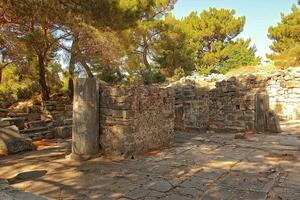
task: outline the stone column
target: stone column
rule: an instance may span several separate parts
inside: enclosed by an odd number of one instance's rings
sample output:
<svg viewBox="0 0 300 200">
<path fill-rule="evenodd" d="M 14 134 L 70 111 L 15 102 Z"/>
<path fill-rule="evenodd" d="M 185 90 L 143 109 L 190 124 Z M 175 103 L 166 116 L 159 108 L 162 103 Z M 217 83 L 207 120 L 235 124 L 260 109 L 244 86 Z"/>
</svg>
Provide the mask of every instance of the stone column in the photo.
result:
<svg viewBox="0 0 300 200">
<path fill-rule="evenodd" d="M 263 132 L 267 130 L 267 123 L 266 114 L 269 110 L 269 97 L 267 94 L 263 93 L 257 93 L 256 95 L 255 116 L 255 127 L 256 131 L 261 132 Z"/>
<path fill-rule="evenodd" d="M 99 152 L 99 123 L 99 87 L 97 83 L 96 79 L 90 78 L 80 78 L 75 80 L 74 81 L 74 89 L 73 112 L 73 117 L 72 140 L 72 153 L 71 157 L 74 158 L 87 159 L 98 154 Z"/>
</svg>

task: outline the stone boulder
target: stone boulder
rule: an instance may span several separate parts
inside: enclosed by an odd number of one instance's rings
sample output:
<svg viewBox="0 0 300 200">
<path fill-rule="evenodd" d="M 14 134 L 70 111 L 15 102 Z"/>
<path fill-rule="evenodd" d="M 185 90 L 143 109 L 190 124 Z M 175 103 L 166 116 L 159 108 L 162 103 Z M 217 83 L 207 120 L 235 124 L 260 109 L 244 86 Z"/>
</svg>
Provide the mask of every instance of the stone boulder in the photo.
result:
<svg viewBox="0 0 300 200">
<path fill-rule="evenodd" d="M 280 126 L 280 122 L 279 118 L 274 111 L 269 111 L 266 113 L 267 123 L 267 130 L 272 133 L 281 133 L 282 131 Z"/>
<path fill-rule="evenodd" d="M 64 126 L 58 127 L 56 128 L 56 132 L 55 137 L 58 138 L 64 139 L 71 138 L 72 136 L 72 125 L 66 125 L 68 126 Z"/>
<path fill-rule="evenodd" d="M 0 178 L 0 199 L 3 200 L 47 200 L 47 198 L 33 194 L 21 191 L 14 188 L 9 185 L 8 181 Z"/>
<path fill-rule="evenodd" d="M 6 155 L 15 154 L 19 152 L 31 150 L 33 149 L 33 145 L 31 140 L 23 137 L 20 135 L 19 130 L 17 127 L 18 126 L 6 126 L 8 127 L 4 127 L 0 128 L 0 154 Z"/>
</svg>

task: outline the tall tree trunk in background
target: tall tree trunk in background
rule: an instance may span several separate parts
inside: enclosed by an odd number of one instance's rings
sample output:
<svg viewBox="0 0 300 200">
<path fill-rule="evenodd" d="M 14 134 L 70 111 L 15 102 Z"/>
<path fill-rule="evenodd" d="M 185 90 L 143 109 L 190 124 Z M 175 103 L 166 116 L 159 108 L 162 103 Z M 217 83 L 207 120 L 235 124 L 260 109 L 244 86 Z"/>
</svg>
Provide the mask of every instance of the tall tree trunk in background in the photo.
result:
<svg viewBox="0 0 300 200">
<path fill-rule="evenodd" d="M 148 54 L 148 45 L 147 41 L 145 37 L 143 37 L 143 48 L 144 46 L 143 55 L 143 62 L 144 64 L 147 69 L 150 69 L 151 66 L 150 65 L 147 58 Z"/>
<path fill-rule="evenodd" d="M 72 56 L 71 54 L 71 56 L 69 69 L 69 73 L 68 88 L 70 98 L 74 99 L 73 98 L 74 92 L 74 86 L 73 81 L 74 77 L 75 63 L 74 58 Z"/>
<path fill-rule="evenodd" d="M 81 64 L 84 68 L 89 78 L 94 78 L 94 76 L 90 68 L 85 61 L 86 60 L 81 59 L 80 64 L 81 62 Z"/>
<path fill-rule="evenodd" d="M 45 62 L 45 57 L 42 55 L 38 55 L 38 60 L 39 76 L 39 82 L 41 90 L 42 96 L 42 100 L 45 101 L 49 100 L 50 98 L 49 93 L 49 89 L 46 82 L 46 77 L 45 73 L 46 75 Z"/>
<path fill-rule="evenodd" d="M 0 85 L 2 82 L 2 68 L 0 68 Z"/>
<path fill-rule="evenodd" d="M 73 35 L 73 41 L 70 54 L 71 54 L 70 57 L 69 70 L 69 74 L 68 87 L 69 95 L 72 99 L 73 98 L 74 92 L 74 82 L 73 84 L 74 76 L 76 74 L 74 74 L 76 59 L 77 55 L 78 43 L 78 35 L 79 34 L 75 33 Z"/>
</svg>

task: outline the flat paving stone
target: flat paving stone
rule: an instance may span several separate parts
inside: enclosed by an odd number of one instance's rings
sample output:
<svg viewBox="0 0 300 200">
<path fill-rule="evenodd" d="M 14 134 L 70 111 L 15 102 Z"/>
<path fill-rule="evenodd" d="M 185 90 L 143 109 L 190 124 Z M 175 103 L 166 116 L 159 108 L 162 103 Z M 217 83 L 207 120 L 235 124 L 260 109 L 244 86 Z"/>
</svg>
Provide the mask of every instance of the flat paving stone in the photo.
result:
<svg viewBox="0 0 300 200">
<path fill-rule="evenodd" d="M 253 174 L 241 172 L 233 171 L 235 172 L 231 172 L 225 177 L 220 181 L 220 185 L 233 188 L 236 189 L 249 191 L 264 192 L 266 192 L 265 193 L 269 191 L 273 185 L 274 181 L 274 179 L 269 178 L 262 176 L 259 174 Z"/>
<path fill-rule="evenodd" d="M 299 131 L 274 135 L 254 134 L 243 140 L 234 140 L 234 134 L 227 133 L 221 134 L 182 133 L 175 133 L 175 143 L 173 147 L 149 154 L 137 156 L 133 159 L 101 157 L 84 162 L 76 162 L 64 158 L 71 150 L 71 140 L 58 140 L 36 151 L 0 158 L 0 177 L 7 179 L 13 188 L 26 192 L 44 196 L 51 199 L 70 199 L 79 200 L 84 199 L 131 200 L 156 200 L 160 199 L 181 200 L 202 199 L 206 200 L 221 199 L 227 200 L 244 199 L 249 200 L 300 199 L 300 157 L 298 137 L 300 138 Z M 7 194 L 0 190 L 0 199 L 7 198 Z"/>
</svg>

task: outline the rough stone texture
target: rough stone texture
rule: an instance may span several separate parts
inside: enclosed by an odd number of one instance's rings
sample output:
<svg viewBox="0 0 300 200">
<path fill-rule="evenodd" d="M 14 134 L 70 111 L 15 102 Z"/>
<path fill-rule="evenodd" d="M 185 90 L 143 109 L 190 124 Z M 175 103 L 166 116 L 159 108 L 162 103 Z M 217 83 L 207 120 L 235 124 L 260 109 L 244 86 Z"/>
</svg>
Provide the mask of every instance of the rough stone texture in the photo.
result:
<svg viewBox="0 0 300 200">
<path fill-rule="evenodd" d="M 207 87 L 199 86 L 192 82 L 187 82 L 187 84 L 181 85 L 177 85 L 174 87 L 176 92 L 175 107 L 176 118 L 175 119 L 175 128 L 179 130 L 207 130 L 207 123 L 209 120 L 209 103 L 208 105 L 209 99 L 209 93 Z"/>
<path fill-rule="evenodd" d="M 101 124 L 100 140 L 101 148 L 105 154 L 112 154 L 129 156 L 137 153 L 141 153 L 163 147 L 167 147 L 172 143 L 174 135 L 174 91 L 171 89 L 164 89 L 156 85 L 148 86 L 127 86 L 123 85 L 111 86 L 104 86 L 102 85 L 100 89 L 100 126 Z"/>
<path fill-rule="evenodd" d="M 265 105 L 260 105 L 258 100 L 260 99 L 259 96 L 266 96 L 264 89 L 265 82 L 262 80 L 257 80 L 256 77 L 250 76 L 239 80 L 234 77 L 216 83 L 216 87 L 210 91 L 209 98 L 209 128 L 216 131 L 222 131 L 222 130 L 238 132 L 241 131 L 252 131 L 257 129 L 257 121 L 262 122 L 256 117 L 258 116 L 264 118 L 269 106 Z M 262 110 L 260 111 L 257 106 L 259 105 L 262 106 Z M 262 125 L 266 124 L 263 120 Z"/>
<path fill-rule="evenodd" d="M 58 138 L 64 139 L 71 138 L 72 136 L 72 125 L 67 125 L 69 126 L 61 126 L 56 128 L 56 130 L 55 137 Z"/>
<path fill-rule="evenodd" d="M 300 176 L 299 171 L 300 161 L 299 144 L 300 133 L 298 128 L 294 130 L 283 130 L 284 132 L 275 135 L 249 134 L 244 140 L 233 140 L 235 134 L 229 133 L 204 134 L 183 132 L 176 132 L 174 145 L 167 149 L 129 159 L 109 159 L 105 157 L 98 157 L 85 162 L 78 162 L 65 159 L 65 155 L 70 151 L 71 141 L 60 140 L 50 146 L 32 152 L 0 158 L 0 177 L 8 180 L 14 188 L 53 199 L 72 199 L 77 200 L 88 199 L 121 200 L 157 200 L 161 199 L 180 200 L 218 199 L 273 200 L 300 200 Z M 41 175 L 40 171 L 48 172 Z"/>
<path fill-rule="evenodd" d="M 24 192 L 20 190 L 15 189 L 9 185 L 8 181 L 3 179 L 0 179 L 0 199 L 3 200 L 47 200 L 47 198 L 39 196 L 29 193 Z"/>
<path fill-rule="evenodd" d="M 300 68 L 290 68 L 290 69 L 265 76 L 254 75 L 226 78 L 222 76 L 198 77 L 196 76 L 186 77 L 177 82 L 171 84 L 170 87 L 175 88 L 176 92 L 176 115 L 175 126 L 177 130 L 198 129 L 208 129 L 216 131 L 232 131 L 236 132 L 243 131 L 255 131 L 262 132 L 267 131 L 275 133 L 281 132 L 279 122 L 286 120 L 300 120 Z"/>
<path fill-rule="evenodd" d="M 172 85 L 176 90 L 176 114 L 175 127 L 179 130 L 196 129 L 205 130 L 207 129 L 215 131 L 231 131 L 235 132 L 246 131 L 268 131 L 268 122 L 276 123 L 275 117 L 273 115 L 271 120 L 267 120 L 268 115 L 269 107 L 268 100 L 263 99 L 263 102 L 260 103 L 260 97 L 268 97 L 265 89 L 266 85 L 265 81 L 257 79 L 255 76 L 248 76 L 248 77 L 240 79 L 234 77 L 216 83 L 214 88 L 208 84 L 201 82 L 191 81 L 187 81 L 180 85 Z"/>
<path fill-rule="evenodd" d="M 72 142 L 72 154 L 78 156 L 88 156 L 97 155 L 99 152 L 99 97 L 99 87 L 97 83 L 96 79 L 88 78 L 86 79 L 80 78 L 74 81 L 74 102 L 73 111 L 74 115 L 73 119 Z M 65 135 L 65 129 L 62 129 L 62 135 Z"/>
<path fill-rule="evenodd" d="M 18 153 L 24 151 L 31 150 L 34 148 L 33 147 L 31 140 L 24 138 L 20 135 L 19 130 L 16 126 L 6 126 L 8 127 L 4 127 L 0 128 L 0 154 L 4 155 L 8 155 Z"/>
<path fill-rule="evenodd" d="M 0 118 L 6 118 L 9 111 L 8 109 L 4 109 L 0 108 Z"/>
<path fill-rule="evenodd" d="M 270 108 L 275 111 L 278 116 L 279 116 L 281 120 L 300 120 L 300 100 L 299 102 L 300 96 L 300 68 L 291 68 L 284 71 L 280 71 L 269 78 L 268 82 L 267 91 L 269 95 L 270 101 Z"/>
<path fill-rule="evenodd" d="M 23 135 L 33 140 L 37 140 L 53 138 L 55 136 L 61 137 L 63 130 L 63 138 L 67 137 L 71 138 L 71 134 L 70 130 L 66 135 L 66 131 L 71 129 L 66 129 L 66 126 L 72 125 L 72 113 L 73 115 L 72 107 L 74 107 L 66 102 L 51 101 L 47 101 L 42 105 L 32 105 L 24 107 L 21 109 L 14 109 L 10 110 L 4 109 L 0 110 L 0 112 L 6 112 L 5 118 L 1 118 L 0 114 L 0 128 L 2 123 L 8 123 L 11 125 L 16 125 L 20 130 Z M 49 134 L 49 132 L 53 132 Z"/>
</svg>

